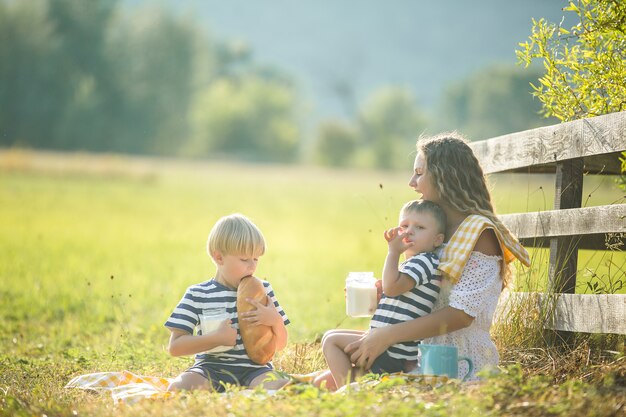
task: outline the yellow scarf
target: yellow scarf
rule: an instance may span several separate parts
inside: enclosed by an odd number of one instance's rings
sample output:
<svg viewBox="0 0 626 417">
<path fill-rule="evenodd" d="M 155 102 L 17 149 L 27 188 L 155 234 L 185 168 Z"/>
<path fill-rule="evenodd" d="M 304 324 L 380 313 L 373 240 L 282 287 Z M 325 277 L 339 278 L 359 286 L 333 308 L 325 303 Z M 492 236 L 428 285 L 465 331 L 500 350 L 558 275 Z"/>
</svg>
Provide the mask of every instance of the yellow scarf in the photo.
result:
<svg viewBox="0 0 626 417">
<path fill-rule="evenodd" d="M 530 259 L 528 253 L 515 237 L 508 231 L 504 234 L 497 229 L 491 220 L 486 217 L 479 215 L 470 215 L 465 218 L 443 250 L 441 257 L 441 262 L 438 269 L 452 282 L 456 283 L 460 278 L 471 253 L 478 239 L 483 231 L 487 229 L 493 229 L 496 235 L 506 263 L 510 263 L 516 258 L 520 260 L 525 266 L 530 266 Z"/>
</svg>

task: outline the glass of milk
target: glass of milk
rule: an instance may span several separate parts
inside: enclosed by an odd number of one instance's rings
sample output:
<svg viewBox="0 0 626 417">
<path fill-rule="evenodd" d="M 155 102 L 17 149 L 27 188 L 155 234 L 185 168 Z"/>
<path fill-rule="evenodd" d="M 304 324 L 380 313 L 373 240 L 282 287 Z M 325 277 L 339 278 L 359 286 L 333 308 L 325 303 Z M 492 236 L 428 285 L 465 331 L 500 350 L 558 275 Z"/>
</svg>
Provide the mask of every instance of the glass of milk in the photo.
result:
<svg viewBox="0 0 626 417">
<path fill-rule="evenodd" d="M 346 280 L 346 314 L 352 317 L 371 317 L 375 312 L 377 305 L 377 297 L 376 280 L 373 275 L 373 272 L 350 272 Z"/>
<path fill-rule="evenodd" d="M 218 307 L 214 308 L 203 309 L 200 318 L 200 329 L 202 334 L 205 335 L 217 329 L 221 323 L 229 317 L 225 307 Z M 224 352 L 233 348 L 232 346 L 218 346 L 203 353 L 215 353 Z"/>
</svg>

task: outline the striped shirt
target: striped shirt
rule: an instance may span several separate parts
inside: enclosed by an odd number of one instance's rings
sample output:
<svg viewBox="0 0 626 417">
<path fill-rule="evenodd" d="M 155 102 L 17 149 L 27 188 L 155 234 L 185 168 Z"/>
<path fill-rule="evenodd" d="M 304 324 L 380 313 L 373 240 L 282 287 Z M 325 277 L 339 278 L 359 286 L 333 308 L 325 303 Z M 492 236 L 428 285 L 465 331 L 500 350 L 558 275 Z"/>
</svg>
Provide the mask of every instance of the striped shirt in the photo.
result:
<svg viewBox="0 0 626 417">
<path fill-rule="evenodd" d="M 416 254 L 399 266 L 399 272 L 406 274 L 415 281 L 415 286 L 410 290 L 396 297 L 389 297 L 383 294 L 370 324 L 370 328 L 378 328 L 410 320 L 430 313 L 437 298 L 440 290 L 441 278 L 438 269 L 439 259 L 435 253 L 431 252 Z M 419 341 L 413 341 L 392 345 L 387 351 L 390 356 L 398 359 L 417 360 Z"/>
<path fill-rule="evenodd" d="M 200 353 L 195 356 L 196 362 L 205 362 L 222 365 L 262 368 L 266 366 L 254 363 L 249 357 L 244 347 L 240 332 L 236 305 L 237 297 L 237 290 L 229 288 L 219 283 L 214 278 L 205 282 L 191 286 L 186 291 L 183 297 L 165 323 L 165 327 L 177 329 L 193 334 L 196 328 L 196 335 L 201 335 L 200 320 L 203 310 L 213 308 L 220 308 L 225 309 L 227 317 L 232 321 L 232 325 L 237 331 L 236 343 L 234 347 L 224 352 L 216 353 Z M 273 290 L 269 282 L 263 281 L 266 293 L 270 298 L 282 318 L 285 325 L 289 324 L 289 320 L 276 298 Z"/>
</svg>

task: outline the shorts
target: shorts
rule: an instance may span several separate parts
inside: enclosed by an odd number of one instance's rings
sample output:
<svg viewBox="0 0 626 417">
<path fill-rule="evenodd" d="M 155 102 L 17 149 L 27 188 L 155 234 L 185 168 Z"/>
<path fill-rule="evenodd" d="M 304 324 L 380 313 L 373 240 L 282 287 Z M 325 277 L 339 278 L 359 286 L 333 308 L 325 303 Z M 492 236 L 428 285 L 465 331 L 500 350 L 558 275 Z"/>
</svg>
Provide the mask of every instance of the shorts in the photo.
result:
<svg viewBox="0 0 626 417">
<path fill-rule="evenodd" d="M 377 357 L 370 369 L 369 372 L 377 374 L 387 373 L 406 372 L 412 370 L 415 366 L 417 361 L 402 359 L 393 358 L 389 354 L 387 350 Z"/>
<path fill-rule="evenodd" d="M 269 365 L 262 367 L 256 367 L 232 366 L 207 362 L 196 362 L 193 366 L 185 371 L 197 373 L 205 377 L 211 384 L 214 390 L 218 392 L 225 392 L 225 384 L 230 384 L 242 386 L 249 386 L 254 379 L 260 375 L 273 371 L 273 367 Z"/>
</svg>

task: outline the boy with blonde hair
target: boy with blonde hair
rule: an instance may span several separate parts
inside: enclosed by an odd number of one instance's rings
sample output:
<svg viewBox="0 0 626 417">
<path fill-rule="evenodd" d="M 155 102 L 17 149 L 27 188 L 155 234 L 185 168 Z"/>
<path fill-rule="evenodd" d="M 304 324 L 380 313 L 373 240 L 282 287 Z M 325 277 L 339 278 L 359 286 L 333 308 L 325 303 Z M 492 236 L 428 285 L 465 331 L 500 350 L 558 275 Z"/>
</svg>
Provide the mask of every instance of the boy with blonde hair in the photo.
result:
<svg viewBox="0 0 626 417">
<path fill-rule="evenodd" d="M 239 329 L 239 322 L 245 320 L 252 323 L 270 326 L 276 338 L 277 351 L 283 349 L 287 342 L 286 326 L 289 320 L 277 300 L 269 282 L 262 281 L 269 300 L 267 306 L 252 300 L 256 310 L 241 314 L 237 312 L 237 288 L 242 279 L 255 273 L 259 257 L 265 253 L 265 241 L 261 232 L 253 222 L 241 214 L 234 214 L 220 218 L 209 234 L 206 250 L 216 266 L 215 278 L 189 287 L 165 324 L 171 333 L 168 349 L 172 356 L 195 355 L 195 363 L 175 379 L 168 389 L 172 391 L 198 389 L 223 391 L 225 384 L 231 384 L 252 387 L 262 384 L 265 389 L 278 389 L 288 381 L 278 378 L 267 378 L 274 372 L 271 363 L 260 365 L 253 362 L 245 350 Z M 194 329 L 200 325 L 203 310 L 221 308 L 227 318 L 222 321 L 217 329 L 203 334 L 200 328 L 194 336 Z"/>
</svg>

